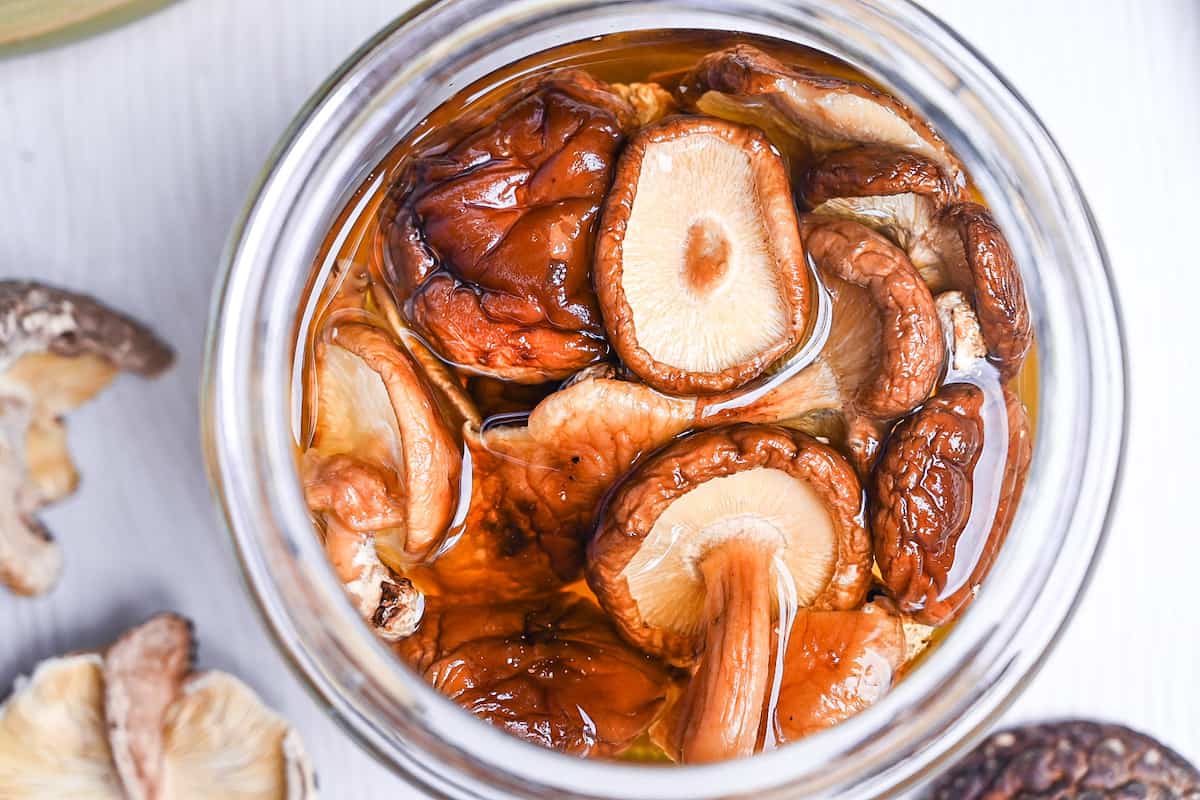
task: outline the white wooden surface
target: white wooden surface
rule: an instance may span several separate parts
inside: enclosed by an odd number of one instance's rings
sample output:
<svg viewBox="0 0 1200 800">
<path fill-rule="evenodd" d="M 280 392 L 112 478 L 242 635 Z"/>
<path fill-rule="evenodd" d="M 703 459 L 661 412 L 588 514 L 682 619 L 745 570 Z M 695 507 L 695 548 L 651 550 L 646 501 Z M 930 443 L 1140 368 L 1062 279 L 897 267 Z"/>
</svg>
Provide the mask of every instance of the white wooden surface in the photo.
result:
<svg viewBox="0 0 1200 800">
<path fill-rule="evenodd" d="M 329 798 L 411 797 L 400 782 L 355 748 L 286 670 L 244 594 L 227 539 L 215 520 L 202 470 L 197 428 L 198 376 L 210 288 L 225 235 L 267 153 L 296 108 L 350 50 L 403 8 L 406 0 L 187 0 L 132 26 L 56 50 L 0 61 L 0 277 L 32 276 L 86 290 L 149 321 L 178 349 L 178 365 L 153 384 L 127 378 L 73 417 L 71 439 L 85 479 L 80 493 L 45 516 L 66 549 L 66 579 L 51 596 L 29 601 L 0 593 L 0 692 L 46 655 L 107 642 L 116 632 L 159 609 L 175 608 L 197 621 L 202 665 L 229 669 L 244 677 L 300 727 Z M 1010 0 L 994 3 L 933 0 L 927 2 L 997 64 L 1039 112 L 1075 166 L 1105 232 L 1125 308 L 1134 383 L 1132 433 L 1122 500 L 1106 555 L 1074 626 L 1011 714 L 1012 719 L 1078 714 L 1108 717 L 1148 729 L 1200 761 L 1200 628 L 1196 598 L 1200 545 L 1195 496 L 1200 444 L 1194 327 L 1200 295 L 1195 216 L 1200 173 L 1200 5 L 1191 0 Z"/>
</svg>

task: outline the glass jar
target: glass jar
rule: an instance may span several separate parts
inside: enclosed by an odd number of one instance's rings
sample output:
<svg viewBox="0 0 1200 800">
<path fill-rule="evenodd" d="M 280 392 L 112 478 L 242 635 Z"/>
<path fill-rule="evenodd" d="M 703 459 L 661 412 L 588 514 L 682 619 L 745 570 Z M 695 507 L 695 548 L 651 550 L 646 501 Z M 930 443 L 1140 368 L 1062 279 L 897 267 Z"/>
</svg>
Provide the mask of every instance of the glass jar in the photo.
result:
<svg viewBox="0 0 1200 800">
<path fill-rule="evenodd" d="M 1081 191 L 1054 143 L 1029 108 L 980 56 L 932 16 L 903 0 L 444 0 L 420 5 L 372 39 L 323 85 L 285 134 L 231 237 L 211 319 L 203 407 L 204 438 L 211 481 L 263 615 L 296 670 L 350 734 L 413 784 L 436 796 L 545 798 L 896 797 L 933 775 L 975 741 L 1029 681 L 1072 613 L 1100 548 L 1119 471 L 1125 427 L 1125 374 L 1120 328 L 1102 244 Z M 313 529 L 298 480 L 293 440 L 293 356 L 315 254 L 336 216 L 400 137 L 456 90 L 507 62 L 548 47 L 601 34 L 643 28 L 704 28 L 753 32 L 793 40 L 839 56 L 891 89 L 935 125 L 966 164 L 1009 239 L 1023 271 L 1039 344 L 1036 454 L 1013 531 L 977 601 L 925 663 L 871 709 L 825 732 L 755 758 L 704 766 L 672 767 L 578 760 L 521 742 L 472 718 L 428 687 L 373 637 L 342 593 Z"/>
</svg>

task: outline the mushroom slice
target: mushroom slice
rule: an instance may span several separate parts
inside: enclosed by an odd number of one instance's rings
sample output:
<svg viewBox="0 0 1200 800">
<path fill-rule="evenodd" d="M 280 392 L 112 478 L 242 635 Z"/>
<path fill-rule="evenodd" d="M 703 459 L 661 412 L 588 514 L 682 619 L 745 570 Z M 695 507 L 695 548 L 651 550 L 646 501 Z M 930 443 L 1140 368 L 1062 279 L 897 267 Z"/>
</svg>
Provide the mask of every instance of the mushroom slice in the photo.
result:
<svg viewBox="0 0 1200 800">
<path fill-rule="evenodd" d="M 845 609 L 860 605 L 871 580 L 870 538 L 863 526 L 862 490 L 851 466 L 835 451 L 798 432 L 776 427 L 741 425 L 701 432 L 677 441 L 640 464 L 608 499 L 589 550 L 588 583 L 623 635 L 645 651 L 695 670 L 667 737 L 684 762 L 712 761 L 754 752 L 770 678 L 772 621 L 790 612 L 790 598 L 802 608 Z"/>
<path fill-rule="evenodd" d="M 590 277 L 596 219 L 626 127 L 632 124 L 633 108 L 609 87 L 579 70 L 556 71 L 480 120 L 467 135 L 408 163 L 394 186 L 384 210 L 385 273 L 392 290 L 416 330 L 441 357 L 472 370 L 508 380 L 532 384 L 564 378 L 608 353 Z"/>
<path fill-rule="evenodd" d="M 174 614 L 163 614 L 128 632 L 109 648 L 104 657 L 105 709 L 114 764 L 132 800 L 144 800 L 165 797 L 163 719 L 167 711 L 179 698 L 184 681 L 192 669 L 193 643 L 190 622 Z"/>
<path fill-rule="evenodd" d="M 363 323 L 337 324 L 316 347 L 317 417 L 311 445 L 305 456 L 307 494 L 316 511 L 333 515 L 345 528 L 375 537 L 376 548 L 387 563 L 402 564 L 425 557 L 440 543 L 449 528 L 457 506 L 462 464 L 461 450 L 441 416 L 437 403 L 414 362 L 386 332 Z"/>
<path fill-rule="evenodd" d="M 440 692 L 488 723 L 533 743 L 576 755 L 609 756 L 621 753 L 646 731 L 664 706 L 670 682 L 668 671 L 659 663 L 636 651 L 620 639 L 601 611 L 590 600 L 567 593 L 539 599 L 483 606 L 431 606 L 418 633 L 394 646 L 398 654 Z"/>
<path fill-rule="evenodd" d="M 126 796 L 112 760 L 104 715 L 104 687 L 101 656 L 94 654 L 81 654 L 49 660 L 39 665 L 30 678 L 18 680 L 13 694 L 0 709 L 0 797 L 28 800 L 125 800 Z"/>
<path fill-rule="evenodd" d="M 872 602 L 860 610 L 840 611 L 800 610 L 783 646 L 785 651 L 778 697 L 768 719 L 768 737 L 778 744 L 789 742 L 832 726 L 860 712 L 881 698 L 891 687 L 907 656 L 905 633 L 901 618 Z"/>
<path fill-rule="evenodd" d="M 922 624 L 941 625 L 955 618 L 974 597 L 1006 537 L 1018 504 L 1031 454 L 1030 434 L 1024 408 L 1017 397 L 1006 390 L 989 391 L 973 383 L 948 383 L 916 413 L 896 426 L 884 447 L 873 477 L 871 518 L 877 561 L 884 583 L 900 609 Z"/>
<path fill-rule="evenodd" d="M 813 152 L 820 153 L 852 143 L 882 145 L 905 150 L 936 162 L 955 186 L 964 185 L 962 165 L 932 127 L 895 98 L 867 85 L 788 65 L 752 46 L 741 44 L 706 55 L 680 84 L 684 103 L 705 113 L 783 130 L 789 135 L 807 144 Z"/>
<path fill-rule="evenodd" d="M 613 189 L 606 198 L 596 251 L 595 284 L 610 341 L 627 366 L 655 389 L 678 394 L 708 394 L 731 389 L 753 379 L 799 342 L 808 322 L 809 279 L 786 171 L 779 155 L 759 130 L 712 118 L 676 116 L 641 130 L 628 144 L 619 160 Z"/>
<path fill-rule="evenodd" d="M 484 425 L 482 430 L 467 426 L 465 436 L 471 457 L 473 478 L 469 511 L 455 541 L 431 565 L 409 572 L 418 583 L 475 603 L 490 598 L 517 598 L 542 594 L 579 577 L 586 538 L 591 532 L 594 511 L 603 494 L 643 455 L 662 446 L 694 424 L 696 400 L 665 396 L 642 384 L 605 377 L 586 377 L 548 396 L 523 420 Z"/>
<path fill-rule="evenodd" d="M 19 594 L 41 594 L 54 585 L 61 568 L 61 554 L 35 515 L 40 508 L 71 493 L 79 480 L 68 451 L 63 416 L 102 390 L 120 370 L 149 377 L 162 372 L 172 361 L 171 350 L 143 326 L 85 296 L 30 282 L 0 280 L 0 498 L 0 581 Z"/>
<path fill-rule="evenodd" d="M 944 289 L 947 269 L 943 262 L 941 237 L 945 236 L 940 213 L 947 204 L 960 198 L 962 191 L 947 179 L 937 163 L 914 153 L 887 147 L 865 145 L 832 152 L 820 158 L 808 169 L 800 184 L 799 195 L 816 214 L 852 219 L 884 235 L 902 248 L 934 292 Z"/>
</svg>

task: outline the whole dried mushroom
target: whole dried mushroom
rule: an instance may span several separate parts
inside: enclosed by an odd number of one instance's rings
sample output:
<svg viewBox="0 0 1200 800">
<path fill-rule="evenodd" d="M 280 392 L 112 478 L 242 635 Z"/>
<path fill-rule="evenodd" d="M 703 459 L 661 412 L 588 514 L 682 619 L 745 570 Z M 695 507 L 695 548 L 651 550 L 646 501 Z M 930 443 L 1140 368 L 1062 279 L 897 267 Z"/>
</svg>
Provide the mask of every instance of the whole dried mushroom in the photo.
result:
<svg viewBox="0 0 1200 800">
<path fill-rule="evenodd" d="M 860 605 L 871 580 L 870 538 L 862 524 L 862 491 L 853 469 L 837 452 L 802 434 L 782 428 L 744 425 L 717 429 L 684 437 L 640 464 L 606 501 L 588 554 L 588 583 L 624 637 L 647 652 L 694 671 L 665 736 L 665 749 L 685 762 L 705 762 L 754 753 L 768 690 L 772 624 L 792 603 L 801 608 L 846 609 Z"/>
<path fill-rule="evenodd" d="M 1133 798 L 1154 798 L 1158 800 L 1200 800 L 1200 771 L 1174 751 L 1150 737 L 1120 725 L 1074 720 L 1016 728 L 993 734 L 941 778 L 927 795 L 928 800 L 1056 800 L 1067 797 L 1082 800 L 1125 800 Z"/>
<path fill-rule="evenodd" d="M 101 391 L 120 370 L 150 377 L 163 372 L 173 360 L 171 350 L 144 326 L 82 295 L 28 281 L 0 281 L 0 560 L 0 581 L 19 594 L 39 594 L 54 586 L 61 569 L 61 552 L 35 516 L 37 510 L 72 493 L 79 479 L 68 450 L 63 416 Z"/>
<path fill-rule="evenodd" d="M 38 666 L 31 678 L 18 682 L 13 694 L 0 709 L 0 796 L 32 800 L 73 797 L 119 800 L 179 800 L 218 797 L 240 800 L 303 800 L 316 797 L 312 772 L 298 737 L 287 724 L 263 706 L 250 689 L 230 675 L 217 672 L 191 673 L 193 642 L 189 623 L 175 615 L 161 615 L 123 635 L 105 654 L 86 653 L 53 659 Z"/>
<path fill-rule="evenodd" d="M 680 90 L 685 106 L 708 114 L 782 131 L 789 139 L 807 144 L 811 152 L 818 154 L 853 144 L 880 145 L 903 150 L 934 161 L 944 172 L 953 186 L 964 185 L 962 165 L 930 125 L 893 97 L 864 84 L 786 64 L 751 45 L 741 44 L 708 54 L 681 81 Z"/>
<path fill-rule="evenodd" d="M 674 394 L 710 394 L 734 388 L 756 377 L 798 343 L 808 324 L 809 278 L 786 171 L 780 156 L 759 130 L 713 118 L 673 117 L 641 130 L 627 145 L 618 162 L 613 189 L 606 197 L 596 250 L 594 280 L 610 341 L 626 366 L 653 387 Z"/>
<path fill-rule="evenodd" d="M 982 340 L 964 299 L 955 293 L 938 299 L 956 332 L 954 366 L 946 384 L 919 410 L 896 426 L 887 440 L 873 476 L 871 515 L 876 559 L 884 583 L 901 610 L 924 624 L 941 625 L 956 617 L 974 597 L 1006 537 L 1017 507 L 1032 453 L 1031 434 L 1023 405 L 1015 395 L 994 381 L 967 382 L 971 348 Z"/>
<path fill-rule="evenodd" d="M 354 322 L 334 326 L 316 343 L 316 416 L 313 436 L 302 461 L 307 502 L 321 518 L 326 548 L 342 581 L 363 615 L 385 637 L 394 638 L 408 634 L 420 619 L 421 597 L 408 580 L 392 572 L 387 563 L 398 568 L 430 556 L 450 530 L 458 504 L 462 465 L 461 447 L 446 424 L 433 393 L 414 362 L 387 332 L 366 324 Z"/>
<path fill-rule="evenodd" d="M 666 670 L 622 641 L 597 606 L 581 596 L 561 594 L 540 599 L 483 606 L 431 604 L 419 631 L 394 646 L 397 653 L 439 691 L 486 722 L 534 743 L 574 755 L 613 756 L 628 748 L 660 714 L 671 682 Z"/>
<path fill-rule="evenodd" d="M 452 145 L 412 160 L 398 179 L 384 210 L 385 273 L 411 324 L 444 359 L 475 371 L 526 384 L 561 379 L 605 356 L 607 349 L 590 275 L 596 220 L 625 130 L 633 124 L 633 107 L 607 86 L 583 72 L 568 70 L 552 73 L 479 122 L 477 127 Z"/>
</svg>

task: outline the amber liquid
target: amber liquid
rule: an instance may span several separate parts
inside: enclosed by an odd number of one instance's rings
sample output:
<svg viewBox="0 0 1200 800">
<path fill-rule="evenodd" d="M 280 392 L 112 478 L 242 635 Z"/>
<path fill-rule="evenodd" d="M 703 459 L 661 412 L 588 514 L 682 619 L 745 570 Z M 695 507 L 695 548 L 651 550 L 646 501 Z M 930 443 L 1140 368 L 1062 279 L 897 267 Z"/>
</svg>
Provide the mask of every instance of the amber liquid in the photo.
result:
<svg viewBox="0 0 1200 800">
<path fill-rule="evenodd" d="M 310 299 L 298 321 L 296 371 L 298 391 L 294 422 L 298 453 L 302 453 L 311 439 L 316 395 L 312 355 L 314 339 L 347 314 L 357 321 L 368 321 L 409 342 L 414 336 L 389 300 L 382 277 L 380 216 L 388 190 L 410 159 L 452 144 L 462 136 L 470 121 L 511 94 L 514 88 L 532 75 L 562 67 L 580 68 L 607 82 L 658 81 L 668 88 L 704 54 L 745 41 L 788 63 L 872 85 L 873 81 L 851 66 L 831 56 L 791 43 L 763 37 L 708 31 L 641 31 L 602 36 L 539 52 L 500 69 L 460 91 L 416 126 L 377 166 L 335 220 L 316 259 L 307 295 Z M 555 389 L 557 385 L 524 386 L 481 377 L 451 364 L 446 364 L 470 394 L 485 419 L 481 427 L 487 429 L 490 421 L 512 422 Z M 1029 409 L 1032 425 L 1037 423 L 1037 357 L 1033 351 L 1012 386 Z M 427 595 L 455 595 L 432 565 L 408 565 L 403 571 Z M 630 760 L 656 762 L 667 759 L 644 735 L 622 757 Z M 371 283 L 365 302 L 351 310 L 343 307 L 347 286 Z M 596 599 L 584 580 L 579 580 L 558 590 Z M 780 148 L 793 174 L 805 166 L 794 152 Z M 933 646 L 945 636 L 948 627 L 934 633 Z M 464 482 L 480 477 L 464 475 Z"/>
</svg>

